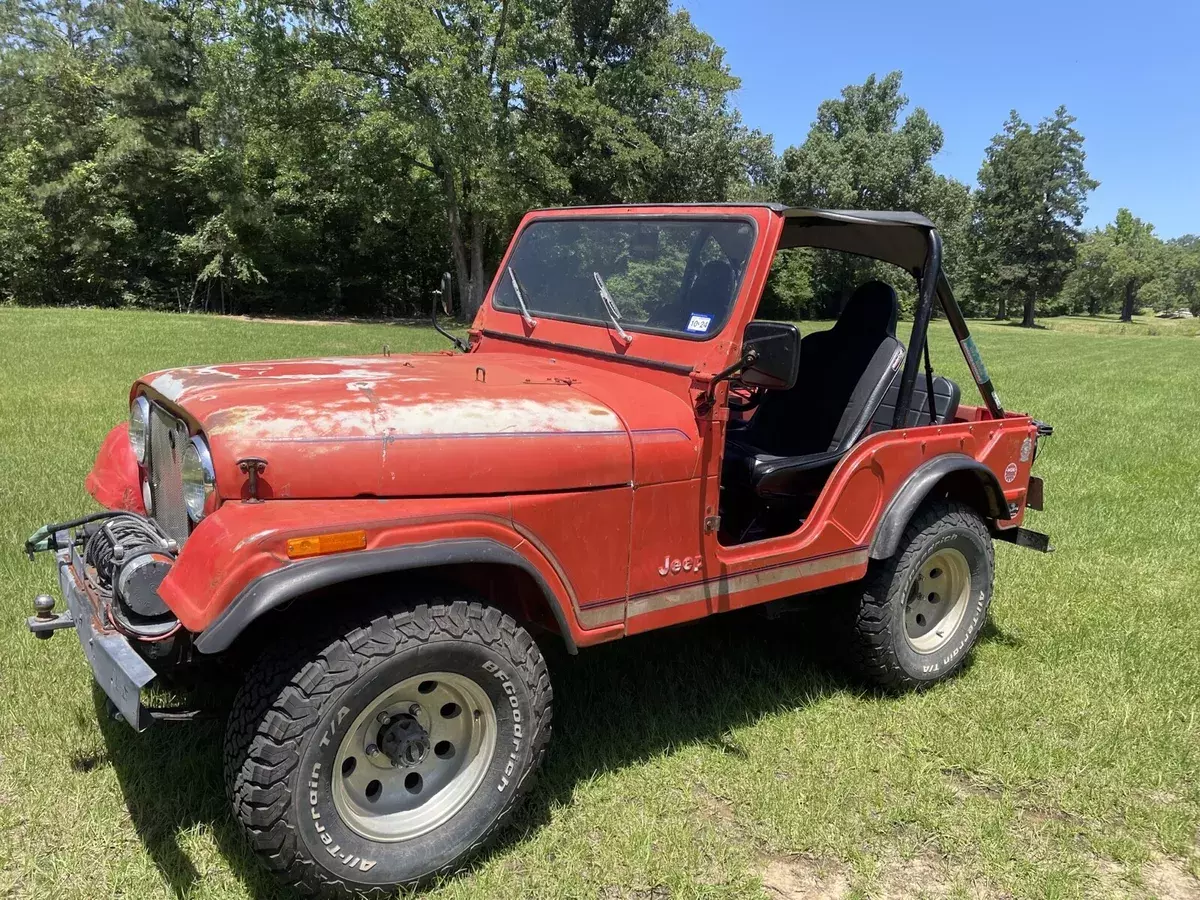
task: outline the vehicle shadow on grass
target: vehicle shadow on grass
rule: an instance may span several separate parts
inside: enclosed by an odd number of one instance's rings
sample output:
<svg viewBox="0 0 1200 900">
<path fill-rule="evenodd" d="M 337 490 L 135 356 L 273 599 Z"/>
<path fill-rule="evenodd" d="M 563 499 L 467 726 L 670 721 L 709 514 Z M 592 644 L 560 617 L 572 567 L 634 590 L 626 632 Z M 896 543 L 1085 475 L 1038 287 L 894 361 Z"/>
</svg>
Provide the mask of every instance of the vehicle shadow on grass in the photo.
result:
<svg viewBox="0 0 1200 900">
<path fill-rule="evenodd" d="M 547 763 L 526 804 L 486 855 L 503 854 L 548 822 L 551 809 L 570 801 L 577 782 L 649 759 L 670 748 L 700 742 L 729 753 L 743 752 L 729 732 L 771 713 L 820 703 L 832 695 L 849 691 L 867 702 L 886 701 L 885 697 L 862 689 L 844 675 L 826 617 L 805 609 L 772 620 L 751 609 L 595 647 L 571 658 L 554 646 L 546 647 L 554 686 L 554 739 Z M 140 735 L 107 716 L 103 695 L 96 689 L 96 705 L 103 735 L 135 828 L 152 859 L 179 898 L 184 898 L 204 876 L 180 840 L 198 830 L 210 833 L 234 875 L 256 899 L 291 897 L 264 869 L 247 846 L 229 810 L 221 770 L 222 720 L 155 727 Z M 988 622 L 980 640 L 1007 644 L 1011 638 Z"/>
<path fill-rule="evenodd" d="M 254 857 L 230 811 L 223 780 L 221 748 L 224 728 L 224 709 L 216 718 L 195 722 L 155 726 L 138 735 L 129 726 L 110 717 L 104 694 L 95 686 L 94 701 L 109 760 L 115 772 L 135 831 L 161 874 L 178 899 L 193 895 L 196 886 L 208 873 L 199 869 L 182 842 L 197 832 L 209 833 L 230 869 L 251 896 L 258 898 L 283 898 L 295 896 L 282 888 Z"/>
</svg>

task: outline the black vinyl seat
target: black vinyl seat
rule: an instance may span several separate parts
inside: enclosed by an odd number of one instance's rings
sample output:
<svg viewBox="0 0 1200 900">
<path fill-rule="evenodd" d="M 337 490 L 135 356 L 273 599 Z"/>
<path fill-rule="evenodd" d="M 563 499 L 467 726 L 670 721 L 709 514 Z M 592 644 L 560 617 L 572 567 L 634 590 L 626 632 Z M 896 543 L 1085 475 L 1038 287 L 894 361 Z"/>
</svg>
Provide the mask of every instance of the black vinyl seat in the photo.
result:
<svg viewBox="0 0 1200 900">
<path fill-rule="evenodd" d="M 746 428 L 734 433 L 726 444 L 725 483 L 745 485 L 762 498 L 789 499 L 811 494 L 842 456 L 866 433 L 884 397 L 896 381 L 904 356 L 904 346 L 894 337 L 899 310 L 895 291 L 883 281 L 868 281 L 855 291 L 832 330 L 811 334 L 802 340 L 798 381 L 791 390 L 768 394 Z"/>
<path fill-rule="evenodd" d="M 934 424 L 944 424 L 953 420 L 958 410 L 961 394 L 957 383 L 943 376 L 933 375 L 935 417 L 931 421 L 928 403 L 928 385 L 925 377 L 919 375 L 914 385 L 910 406 L 903 425 L 913 427 Z M 899 391 L 899 380 L 895 380 L 885 394 L 870 423 L 868 433 L 872 434 L 892 429 Z"/>
</svg>

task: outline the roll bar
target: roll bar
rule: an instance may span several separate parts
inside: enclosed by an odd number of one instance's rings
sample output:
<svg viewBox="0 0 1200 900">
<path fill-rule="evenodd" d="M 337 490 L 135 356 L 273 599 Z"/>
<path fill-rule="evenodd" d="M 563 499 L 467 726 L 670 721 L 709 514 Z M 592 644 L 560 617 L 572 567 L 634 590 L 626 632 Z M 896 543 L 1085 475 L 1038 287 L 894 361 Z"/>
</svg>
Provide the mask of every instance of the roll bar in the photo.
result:
<svg viewBox="0 0 1200 900">
<path fill-rule="evenodd" d="M 903 368 L 893 427 L 902 429 L 908 412 L 932 313 L 934 297 L 938 298 L 981 396 L 991 415 L 996 419 L 1004 418 L 1004 411 L 977 346 L 973 339 L 942 268 L 942 239 L 936 229 L 930 228 L 927 232 L 926 254 L 919 283 L 918 299 L 908 351 Z"/>
</svg>

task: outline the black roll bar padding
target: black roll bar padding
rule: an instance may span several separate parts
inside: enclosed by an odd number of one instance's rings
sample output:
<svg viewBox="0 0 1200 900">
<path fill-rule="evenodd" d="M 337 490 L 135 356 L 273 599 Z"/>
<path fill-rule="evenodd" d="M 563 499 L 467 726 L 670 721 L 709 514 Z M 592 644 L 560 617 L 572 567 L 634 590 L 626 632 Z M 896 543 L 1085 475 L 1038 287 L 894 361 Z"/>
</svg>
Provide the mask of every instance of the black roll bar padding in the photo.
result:
<svg viewBox="0 0 1200 900">
<path fill-rule="evenodd" d="M 942 307 L 983 400 L 991 415 L 997 419 L 1002 419 L 1005 414 L 1001 403 L 972 338 L 968 327 L 955 298 L 948 280 L 943 271 L 938 277 L 938 293 Z"/>
<path fill-rule="evenodd" d="M 907 416 L 925 342 L 933 304 L 941 271 L 942 249 L 942 240 L 937 231 L 930 229 L 927 234 L 927 248 L 908 351 L 903 368 L 892 427 L 898 429 L 904 427 Z"/>
</svg>

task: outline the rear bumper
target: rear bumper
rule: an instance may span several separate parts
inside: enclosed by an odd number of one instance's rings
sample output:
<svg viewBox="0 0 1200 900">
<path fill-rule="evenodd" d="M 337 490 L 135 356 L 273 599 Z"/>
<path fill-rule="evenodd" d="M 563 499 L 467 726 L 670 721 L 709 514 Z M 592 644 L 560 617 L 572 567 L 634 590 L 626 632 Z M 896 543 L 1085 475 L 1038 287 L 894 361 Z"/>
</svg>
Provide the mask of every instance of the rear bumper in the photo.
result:
<svg viewBox="0 0 1200 900">
<path fill-rule="evenodd" d="M 1013 527 L 995 531 L 994 535 L 997 539 L 1006 541 L 1015 545 L 1045 553 L 1053 552 L 1055 548 L 1051 545 L 1049 535 L 1022 527 Z"/>
<path fill-rule="evenodd" d="M 151 716 L 141 701 L 141 691 L 155 678 L 155 672 L 122 634 L 103 629 L 97 618 L 96 609 L 80 585 L 83 561 L 63 531 L 58 546 L 67 545 L 55 553 L 60 591 L 68 609 L 55 618 L 30 617 L 27 624 L 31 632 L 40 637 L 48 637 L 54 630 L 73 627 L 77 634 L 96 681 L 125 720 L 137 731 L 144 731 L 151 723 Z"/>
</svg>

